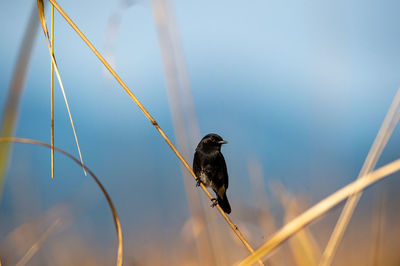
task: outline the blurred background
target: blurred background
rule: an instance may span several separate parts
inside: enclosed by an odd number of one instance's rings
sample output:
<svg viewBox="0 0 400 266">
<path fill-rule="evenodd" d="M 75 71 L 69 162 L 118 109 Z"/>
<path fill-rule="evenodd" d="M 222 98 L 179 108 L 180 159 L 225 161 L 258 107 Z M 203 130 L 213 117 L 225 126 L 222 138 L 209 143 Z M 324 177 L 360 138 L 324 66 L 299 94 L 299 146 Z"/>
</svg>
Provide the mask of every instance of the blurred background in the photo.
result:
<svg viewBox="0 0 400 266">
<path fill-rule="evenodd" d="M 227 1 L 139 0 L 97 1 L 59 0 L 60 5 L 117 72 L 191 164 L 196 145 L 206 133 L 217 133 L 230 142 L 221 148 L 227 163 L 230 180 L 227 194 L 232 206 L 231 218 L 255 249 L 265 242 L 269 236 L 298 214 L 356 178 L 400 84 L 400 2 L 395 0 L 373 1 Z M 209 208 L 210 202 L 181 167 L 181 163 L 148 120 L 59 13 L 55 11 L 55 54 L 75 124 L 84 162 L 99 178 L 110 194 L 120 217 L 124 238 L 124 265 L 232 265 L 249 254 L 216 210 Z M 25 144 L 13 144 L 8 161 L 8 167 L 0 194 L 0 258 L 4 265 L 15 265 L 36 241 L 42 238 L 38 250 L 29 261 L 28 265 L 111 265 L 115 262 L 117 241 L 112 217 L 102 193 L 90 178 L 83 175 L 82 168 L 60 154 L 55 155 L 55 179 L 51 179 L 50 150 Z M 50 143 L 50 59 L 42 30 L 39 25 L 35 1 L 0 1 L 1 16 L 0 115 L 4 118 L 10 88 L 19 58 L 25 59 L 26 74 L 16 78 L 22 85 L 14 135 Z M 399 173 L 365 190 L 332 265 L 400 265 L 400 228 Z M 310 265 L 318 261 L 340 213 L 341 205 L 307 228 L 299 243 L 289 241 L 275 252 L 270 260 L 271 265 Z M 68 115 L 59 86 L 55 80 L 55 145 L 78 156 Z M 395 130 L 378 163 L 380 167 L 400 157 L 399 130 Z M 32 51 L 19 56 L 26 41 L 32 43 Z M 47 24 L 50 29 L 50 6 L 47 2 L 46 11 Z M 305 246 L 312 249 L 311 256 L 299 251 Z"/>
</svg>

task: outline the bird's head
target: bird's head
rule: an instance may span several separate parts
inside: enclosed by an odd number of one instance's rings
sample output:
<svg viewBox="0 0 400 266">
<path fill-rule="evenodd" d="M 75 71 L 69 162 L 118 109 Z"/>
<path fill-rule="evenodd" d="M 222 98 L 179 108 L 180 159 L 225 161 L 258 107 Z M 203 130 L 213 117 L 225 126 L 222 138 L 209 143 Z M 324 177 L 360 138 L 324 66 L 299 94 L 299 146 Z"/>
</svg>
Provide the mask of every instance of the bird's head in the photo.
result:
<svg viewBox="0 0 400 266">
<path fill-rule="evenodd" d="M 222 145 L 228 143 L 227 141 L 223 140 L 223 138 L 217 134 L 211 133 L 212 134 L 208 134 L 204 137 L 203 138 L 198 145 L 197 149 L 214 150 L 220 150 Z"/>
</svg>

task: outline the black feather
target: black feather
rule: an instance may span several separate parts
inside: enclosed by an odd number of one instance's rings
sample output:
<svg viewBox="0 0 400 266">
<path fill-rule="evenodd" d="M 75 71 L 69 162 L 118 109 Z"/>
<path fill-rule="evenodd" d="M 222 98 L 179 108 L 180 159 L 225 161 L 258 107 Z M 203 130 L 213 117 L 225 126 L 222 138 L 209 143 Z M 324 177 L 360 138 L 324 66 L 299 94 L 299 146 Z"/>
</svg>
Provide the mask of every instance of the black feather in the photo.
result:
<svg viewBox="0 0 400 266">
<path fill-rule="evenodd" d="M 193 170 L 196 176 L 204 185 L 213 189 L 217 196 L 218 203 L 225 212 L 229 214 L 232 211 L 226 195 L 226 191 L 229 185 L 227 168 L 224 157 L 221 152 L 221 145 L 227 142 L 222 139 L 218 134 L 208 134 L 201 140 L 196 149 L 193 162 Z"/>
</svg>

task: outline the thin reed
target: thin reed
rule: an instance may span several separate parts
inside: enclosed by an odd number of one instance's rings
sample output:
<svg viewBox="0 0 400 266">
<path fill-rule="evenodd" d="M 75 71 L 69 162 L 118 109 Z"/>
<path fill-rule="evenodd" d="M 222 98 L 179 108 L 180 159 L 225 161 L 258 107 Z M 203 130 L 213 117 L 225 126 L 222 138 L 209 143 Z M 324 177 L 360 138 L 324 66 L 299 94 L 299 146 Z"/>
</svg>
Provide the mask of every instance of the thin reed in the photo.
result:
<svg viewBox="0 0 400 266">
<path fill-rule="evenodd" d="M 53 60 L 50 60 L 51 66 L 51 117 L 51 147 L 52 145 L 51 154 L 51 177 L 54 178 L 54 171 L 55 173 L 54 166 L 54 67 Z M 54 6 L 52 6 L 51 9 L 51 53 L 53 57 L 54 55 Z"/>
<path fill-rule="evenodd" d="M 52 63 L 52 67 L 53 66 L 61 89 L 68 113 L 74 136 L 77 148 L 82 166 L 85 176 L 87 175 L 85 168 L 83 166 L 83 160 L 79 143 L 75 127 L 73 121 L 66 94 L 60 75 L 58 67 L 56 63 L 55 57 L 52 51 L 51 45 L 50 44 L 51 42 L 47 28 L 44 12 L 44 5 L 43 0 L 37 0 L 40 19 L 43 31 L 45 36 L 46 42 L 48 48 Z"/>
</svg>

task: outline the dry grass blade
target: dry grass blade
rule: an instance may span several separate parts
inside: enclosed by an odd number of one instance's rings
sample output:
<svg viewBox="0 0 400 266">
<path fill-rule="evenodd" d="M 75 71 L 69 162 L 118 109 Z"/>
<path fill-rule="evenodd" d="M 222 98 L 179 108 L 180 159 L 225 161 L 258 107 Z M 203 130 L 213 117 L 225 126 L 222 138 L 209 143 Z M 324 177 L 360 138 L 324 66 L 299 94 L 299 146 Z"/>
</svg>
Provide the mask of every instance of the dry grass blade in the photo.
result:
<svg viewBox="0 0 400 266">
<path fill-rule="evenodd" d="M 43 31 L 46 36 L 47 39 L 49 39 L 49 34 L 48 32 L 46 23 L 44 13 L 44 5 L 43 0 L 37 0 L 37 4 L 38 8 L 39 16 Z"/>
<path fill-rule="evenodd" d="M 50 226 L 43 235 L 39 238 L 37 242 L 35 242 L 32 246 L 27 252 L 16 265 L 17 266 L 21 266 L 26 265 L 26 264 L 36 253 L 40 248 L 45 241 L 55 229 L 60 222 L 60 219 L 56 219 Z"/>
<path fill-rule="evenodd" d="M 47 28 L 44 13 L 43 2 L 42 0 L 38 0 L 38 8 L 39 14 L 41 21 L 43 30 L 46 38 L 46 42 L 52 62 L 61 89 L 66 106 L 73 131 L 81 163 L 85 176 L 87 175 L 86 171 L 84 166 L 80 148 L 76 132 L 71 113 L 68 102 L 63 84 L 60 76 L 58 67 L 53 53 L 52 54 L 52 49 L 50 45 L 50 41 L 49 34 L 47 30 Z"/>
<path fill-rule="evenodd" d="M 51 147 L 52 145 L 51 154 L 51 177 L 54 178 L 54 127 L 54 65 L 51 59 Z M 54 6 L 52 6 L 51 25 L 51 54 L 54 54 Z"/>
<path fill-rule="evenodd" d="M 27 72 L 32 51 L 39 24 L 39 19 L 37 15 L 36 7 L 34 4 L 32 10 L 23 38 L 22 45 L 19 50 L 18 57 L 11 81 L 8 91 L 7 98 L 4 100 L 6 105 L 3 113 L 0 137 L 8 137 L 13 136 L 18 116 L 19 103 L 22 95 L 27 74 Z M 11 143 L 4 143 L 0 145 L 0 202 L 1 200 L 1 195 L 3 188 L 4 181 L 7 169 L 9 151 L 11 148 Z"/>
<path fill-rule="evenodd" d="M 374 142 L 369 152 L 362 168 L 358 176 L 358 180 L 374 169 L 378 160 L 382 153 L 400 118 L 400 89 L 399 89 L 393 101 L 385 118 Z M 344 207 L 337 223 L 325 249 L 320 262 L 320 266 L 326 266 L 331 264 L 337 249 L 357 204 L 363 192 L 354 195 L 348 199 Z"/>
<path fill-rule="evenodd" d="M 400 170 L 400 159 L 397 160 L 382 167 L 353 182 L 332 194 L 309 209 L 287 224 L 280 230 L 276 233 L 265 243 L 252 254 L 238 264 L 242 266 L 247 265 L 251 265 L 261 258 L 269 254 L 273 250 L 290 237 L 310 223 L 324 214 L 345 199 L 363 190 L 369 186 L 386 177 Z"/>
<path fill-rule="evenodd" d="M 155 120 L 141 103 L 127 86 L 117 74 L 115 71 L 104 58 L 95 48 L 75 24 L 62 9 L 55 0 L 49 0 L 59 12 L 77 33 L 88 46 L 95 54 L 123 88 L 125 91 L 137 105 L 144 114 L 160 134 L 170 147 L 181 162 L 193 177 L 195 179 L 197 179 L 193 171 L 183 157 L 175 147 Z M 224 212 L 218 204 L 216 207 L 228 224 L 248 250 L 252 253 L 254 251 L 248 242 L 244 237 L 236 225 L 232 223 L 232 222 Z M 211 201 L 213 197 L 203 184 L 201 184 L 201 187 Z M 56 72 L 57 74 L 57 68 L 55 68 Z"/>
<path fill-rule="evenodd" d="M 96 176 L 87 166 L 83 165 L 83 166 L 99 187 L 104 195 L 106 199 L 112 213 L 114 222 L 116 229 L 118 241 L 117 262 L 117 266 L 121 266 L 123 261 L 123 246 L 122 231 L 119 219 L 114 205 L 112 202 L 111 198 L 105 188 L 100 181 Z M 9 138 L 0 138 L 0 142 L 6 142 L 23 143 L 37 145 L 49 148 L 51 150 L 52 146 L 46 143 L 35 140 L 22 138 L 17 138 L 11 137 Z M 81 165 L 80 160 L 76 158 L 72 155 L 61 149 L 53 145 L 54 150 L 68 157 L 72 160 L 79 165 Z"/>
</svg>

